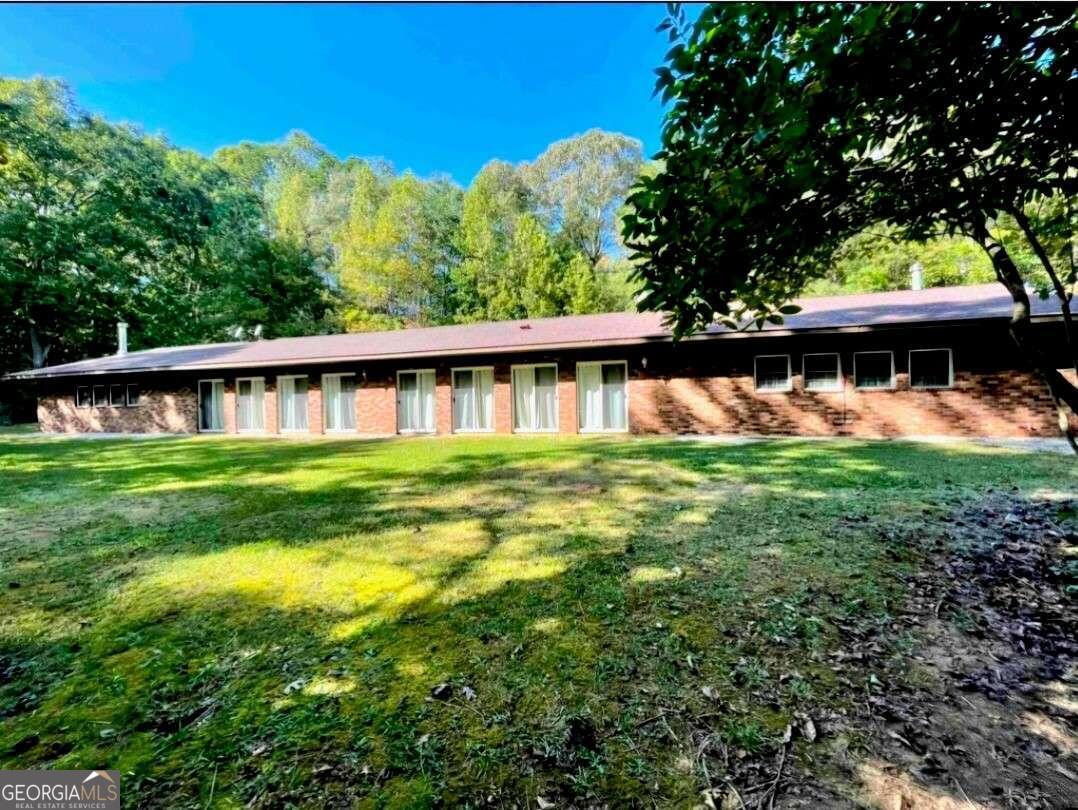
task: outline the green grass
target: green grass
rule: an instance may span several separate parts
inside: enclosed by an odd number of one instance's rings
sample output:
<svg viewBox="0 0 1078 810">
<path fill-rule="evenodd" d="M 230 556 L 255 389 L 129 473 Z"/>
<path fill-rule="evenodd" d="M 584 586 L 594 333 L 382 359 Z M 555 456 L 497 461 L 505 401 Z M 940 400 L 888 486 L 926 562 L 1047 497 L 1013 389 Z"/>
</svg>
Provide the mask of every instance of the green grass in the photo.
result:
<svg viewBox="0 0 1078 810">
<path fill-rule="evenodd" d="M 883 622 L 899 596 L 894 573 L 918 564 L 917 550 L 894 538 L 992 487 L 1025 491 L 1074 490 L 1072 459 L 966 446 L 781 441 L 735 446 L 657 440 L 477 439 L 325 442 L 208 440 L 66 441 L 0 438 L 0 764 L 5 768 L 119 768 L 127 803 L 140 805 L 355 804 L 374 807 L 531 803 L 539 796 L 561 803 L 695 805 L 704 784 L 681 737 L 701 728 L 746 751 L 769 744 L 800 707 L 857 699 L 826 665 L 839 625 Z M 434 686 L 450 684 L 449 699 L 430 698 Z"/>
</svg>

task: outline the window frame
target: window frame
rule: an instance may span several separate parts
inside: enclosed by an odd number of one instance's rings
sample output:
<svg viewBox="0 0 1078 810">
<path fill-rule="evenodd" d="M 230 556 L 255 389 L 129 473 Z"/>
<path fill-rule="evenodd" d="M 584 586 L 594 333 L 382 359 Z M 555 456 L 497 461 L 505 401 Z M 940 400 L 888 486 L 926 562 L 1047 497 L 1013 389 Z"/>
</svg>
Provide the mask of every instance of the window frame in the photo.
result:
<svg viewBox="0 0 1078 810">
<path fill-rule="evenodd" d="M 630 411 L 629 402 L 629 382 L 628 363 L 626 359 L 616 360 L 581 361 L 576 362 L 576 376 L 575 380 L 577 396 L 577 433 L 588 435 L 603 434 L 623 434 L 629 432 L 629 415 Z M 601 368 L 605 365 L 623 365 L 625 370 L 624 399 L 624 428 L 584 428 L 580 423 L 580 367 L 585 366 L 598 366 L 600 370 L 600 399 L 602 395 L 602 375 Z"/>
<path fill-rule="evenodd" d="M 74 402 L 76 409 L 85 410 L 89 410 L 93 408 L 93 398 L 92 385 L 75 385 L 75 393 Z M 79 405 L 79 393 L 80 389 L 87 391 L 87 404 L 83 405 Z"/>
<path fill-rule="evenodd" d="M 775 354 L 762 354 L 754 355 L 754 393 L 763 395 L 780 394 L 785 394 L 793 391 L 792 358 L 790 354 L 777 353 Z M 787 372 L 787 378 L 786 385 L 781 388 L 775 388 L 761 389 L 759 386 L 758 371 L 758 361 L 761 359 L 778 358 L 786 358 Z"/>
<path fill-rule="evenodd" d="M 954 387 L 954 366 L 953 349 L 949 347 L 935 347 L 931 348 L 910 349 L 908 353 L 908 365 L 907 367 L 909 386 L 911 390 L 946 390 Z M 945 385 L 914 385 L 912 371 L 912 358 L 914 353 L 935 352 L 938 351 L 946 351 L 948 358 L 948 383 Z"/>
<path fill-rule="evenodd" d="M 142 403 L 142 395 L 140 383 L 126 383 L 124 386 L 124 392 L 126 407 L 140 407 Z M 131 398 L 131 389 L 135 388 L 138 392 L 137 402 L 132 403 Z"/>
<path fill-rule="evenodd" d="M 802 387 L 805 392 L 816 393 L 835 393 L 842 392 L 845 387 L 845 379 L 843 373 L 842 366 L 841 353 L 837 352 L 814 352 L 810 353 L 803 353 L 802 358 Z M 825 356 L 835 357 L 836 362 L 837 379 L 833 387 L 819 388 L 811 388 L 808 386 L 806 370 L 806 358 L 811 357 L 823 357 Z"/>
<path fill-rule="evenodd" d="M 496 410 L 494 380 L 494 365 L 481 366 L 451 367 L 450 372 L 450 403 L 451 433 L 472 434 L 491 433 L 495 432 L 495 420 Z M 455 405 L 456 399 L 456 390 L 455 379 L 457 372 L 469 371 L 474 372 L 487 370 L 491 371 L 492 393 L 492 401 L 490 427 L 486 428 L 459 428 L 455 425 L 456 411 Z M 475 388 L 473 375 L 473 398 L 478 409 L 478 399 L 474 394 Z"/>
<path fill-rule="evenodd" d="M 866 350 L 853 353 L 854 388 L 858 391 L 892 391 L 896 389 L 897 384 L 894 353 L 894 350 Z M 890 355 L 890 363 L 891 369 L 890 382 L 888 386 L 862 386 L 858 384 L 857 371 L 857 359 L 859 355 L 865 355 L 868 354 L 886 354 Z"/>
<path fill-rule="evenodd" d="M 342 378 L 349 377 L 356 378 L 356 372 L 334 372 L 320 374 L 320 397 L 322 405 L 322 418 L 323 432 L 327 434 L 355 434 L 359 432 L 359 426 L 356 411 L 358 391 L 358 385 L 353 389 L 352 408 L 354 428 L 328 428 L 328 403 L 325 394 L 325 379 L 331 377 Z"/>
<path fill-rule="evenodd" d="M 236 377 L 234 382 L 235 388 L 234 401 L 236 430 L 237 434 L 263 434 L 267 432 L 266 423 L 265 392 L 265 376 L 251 376 L 249 377 Z M 262 395 L 260 405 L 262 412 L 262 428 L 239 428 L 239 413 L 240 401 L 239 386 L 240 382 L 247 381 L 251 382 L 253 387 L 253 381 L 261 380 L 263 384 Z"/>
<path fill-rule="evenodd" d="M 109 407 L 109 385 L 103 383 L 101 384 L 92 384 L 91 387 L 92 395 L 91 400 L 93 408 L 98 408 Z M 104 403 L 98 403 L 97 390 L 99 389 L 103 390 L 103 395 Z"/>
<path fill-rule="evenodd" d="M 309 433 L 310 429 L 309 399 L 310 393 L 310 379 L 308 374 L 289 374 L 287 375 L 277 375 L 275 380 L 278 422 L 277 428 L 280 433 L 298 434 Z M 308 426 L 305 428 L 285 428 L 281 427 L 281 415 L 283 411 L 282 386 L 281 388 L 280 381 L 286 379 L 307 379 L 307 404 L 308 408 L 307 417 Z"/>
<path fill-rule="evenodd" d="M 437 370 L 433 368 L 410 368 L 408 369 L 397 369 L 396 374 L 395 403 L 395 418 L 397 435 L 436 435 L 438 423 L 437 392 Z M 400 426 L 400 414 L 401 398 L 400 378 L 402 374 L 417 374 L 417 390 L 418 388 L 418 375 L 422 373 L 430 373 L 434 375 L 435 379 L 433 393 L 433 423 L 429 429 L 405 429 Z"/>
<path fill-rule="evenodd" d="M 537 363 L 514 364 L 510 366 L 510 424 L 512 433 L 529 434 L 555 434 L 560 432 L 560 389 L 557 362 L 541 362 Z M 516 403 L 515 398 L 515 373 L 517 369 L 533 369 L 533 391 L 534 389 L 534 369 L 543 367 L 553 368 L 555 377 L 554 395 L 555 413 L 555 425 L 550 428 L 517 428 L 515 414 Z M 537 409 L 533 400 L 533 411 L 537 413 Z"/>
<path fill-rule="evenodd" d="M 196 389 L 196 405 L 198 433 L 215 434 L 221 434 L 226 432 L 224 416 L 224 394 L 225 378 L 201 378 L 197 380 Z M 201 408 L 201 387 L 203 383 L 220 383 L 222 387 L 222 427 L 219 429 L 202 428 L 201 421 L 202 417 Z"/>
<path fill-rule="evenodd" d="M 120 383 L 109 383 L 108 387 L 109 407 L 115 408 L 122 407 L 126 407 L 126 390 L 124 384 Z M 120 389 L 120 401 L 117 405 L 113 398 L 114 389 Z"/>
</svg>

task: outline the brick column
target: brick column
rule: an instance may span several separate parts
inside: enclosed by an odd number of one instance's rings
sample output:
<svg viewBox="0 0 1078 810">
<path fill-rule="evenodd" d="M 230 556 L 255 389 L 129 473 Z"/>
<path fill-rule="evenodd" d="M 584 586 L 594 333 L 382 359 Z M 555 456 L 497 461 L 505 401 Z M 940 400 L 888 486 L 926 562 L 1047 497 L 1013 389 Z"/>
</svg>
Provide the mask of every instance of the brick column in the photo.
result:
<svg viewBox="0 0 1078 810">
<path fill-rule="evenodd" d="M 362 382 L 357 390 L 357 427 L 359 432 L 378 435 L 392 435 L 396 433 L 396 396 L 395 379 L 387 378 Z"/>
<path fill-rule="evenodd" d="M 559 434 L 574 434 L 578 432 L 577 423 L 577 409 L 576 400 L 575 363 L 562 363 L 558 367 L 558 396 L 559 418 Z"/>
<path fill-rule="evenodd" d="M 435 433 L 443 435 L 452 433 L 452 404 L 451 371 L 436 371 L 435 404 Z"/>
<path fill-rule="evenodd" d="M 494 398 L 494 428 L 496 433 L 512 433 L 512 395 L 510 366 L 495 366 L 493 394 Z"/>
<path fill-rule="evenodd" d="M 265 386 L 264 395 L 264 428 L 266 433 L 271 434 L 279 434 L 278 401 L 276 383 L 276 378 L 266 378 L 264 382 Z"/>
<path fill-rule="evenodd" d="M 237 432 L 236 421 L 236 402 L 235 381 L 226 380 L 224 384 L 223 407 L 223 420 L 224 432 L 234 434 Z"/>
<path fill-rule="evenodd" d="M 321 384 L 321 375 L 312 375 L 309 380 L 308 385 L 308 418 L 309 432 L 313 434 L 321 434 L 324 432 Z"/>
</svg>

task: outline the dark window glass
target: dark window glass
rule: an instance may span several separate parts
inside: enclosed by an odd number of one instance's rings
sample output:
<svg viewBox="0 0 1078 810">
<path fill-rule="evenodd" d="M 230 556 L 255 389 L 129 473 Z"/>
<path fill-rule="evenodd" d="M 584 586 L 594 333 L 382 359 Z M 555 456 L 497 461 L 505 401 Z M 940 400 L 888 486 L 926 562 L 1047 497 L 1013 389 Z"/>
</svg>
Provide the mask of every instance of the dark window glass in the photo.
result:
<svg viewBox="0 0 1078 810">
<path fill-rule="evenodd" d="M 881 352 L 864 352 L 855 354 L 855 385 L 859 388 L 874 389 L 886 389 L 892 387 L 893 361 L 891 351 Z"/>
<path fill-rule="evenodd" d="M 126 387 L 126 401 L 128 406 L 136 406 L 139 404 L 140 396 L 140 389 L 138 384 L 128 384 Z"/>
<path fill-rule="evenodd" d="M 76 389 L 76 406 L 79 408 L 90 408 L 92 405 L 92 401 L 91 388 L 88 386 L 78 386 Z"/>
<path fill-rule="evenodd" d="M 949 387 L 951 383 L 951 360 L 950 351 L 945 348 L 935 350 L 915 350 L 910 352 L 910 385 L 915 388 L 926 388 Z"/>
<path fill-rule="evenodd" d="M 125 405 L 125 389 L 123 384 L 110 384 L 109 389 L 110 405 L 114 407 L 120 407 Z"/>
<path fill-rule="evenodd" d="M 790 389 L 790 380 L 789 357 L 785 355 L 779 356 L 757 356 L 755 360 L 755 383 L 757 391 L 785 391 Z"/>
<path fill-rule="evenodd" d="M 837 354 L 805 354 L 804 359 L 804 386 L 806 390 L 826 391 L 839 389 L 843 386 L 840 371 L 839 357 Z"/>
<path fill-rule="evenodd" d="M 93 385 L 93 403 L 95 407 L 102 407 L 108 405 L 108 397 L 107 386 L 103 385 Z"/>
</svg>

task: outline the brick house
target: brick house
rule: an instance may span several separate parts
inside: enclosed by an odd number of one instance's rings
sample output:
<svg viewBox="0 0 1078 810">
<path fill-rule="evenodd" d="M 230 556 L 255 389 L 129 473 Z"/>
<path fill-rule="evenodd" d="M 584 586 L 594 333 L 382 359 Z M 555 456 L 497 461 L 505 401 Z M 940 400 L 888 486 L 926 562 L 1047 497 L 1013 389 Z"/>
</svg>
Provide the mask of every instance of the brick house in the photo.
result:
<svg viewBox="0 0 1078 810">
<path fill-rule="evenodd" d="M 396 435 L 400 434 L 517 433 L 751 434 L 884 436 L 923 435 L 1021 437 L 1058 435 L 1055 412 L 1044 386 L 1022 360 L 1006 330 L 1012 302 L 997 284 L 809 299 L 782 325 L 742 333 L 718 327 L 675 343 L 658 314 L 619 313 L 352 334 L 161 348 L 128 353 L 123 348 L 115 355 L 7 375 L 37 390 L 39 426 L 46 432 L 114 432 Z M 1034 304 L 1034 326 L 1051 346 L 1061 319 L 1049 301 Z"/>
</svg>

